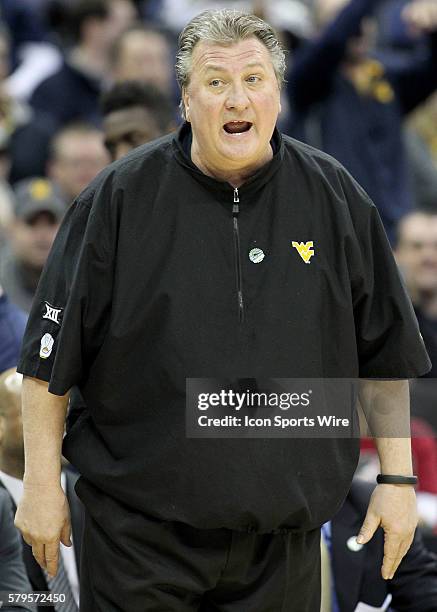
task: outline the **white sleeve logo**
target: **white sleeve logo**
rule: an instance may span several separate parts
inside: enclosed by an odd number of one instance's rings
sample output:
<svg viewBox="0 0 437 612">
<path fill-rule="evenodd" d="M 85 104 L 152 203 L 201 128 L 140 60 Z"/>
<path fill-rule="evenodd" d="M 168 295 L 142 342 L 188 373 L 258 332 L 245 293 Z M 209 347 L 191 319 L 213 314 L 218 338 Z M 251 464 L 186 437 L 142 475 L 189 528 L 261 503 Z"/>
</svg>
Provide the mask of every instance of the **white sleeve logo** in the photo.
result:
<svg viewBox="0 0 437 612">
<path fill-rule="evenodd" d="M 54 338 L 48 333 L 46 333 L 41 339 L 40 352 L 39 354 L 42 359 L 47 359 L 50 355 L 52 351 L 54 343 Z"/>
<path fill-rule="evenodd" d="M 48 302 L 44 302 L 45 308 L 46 306 L 46 311 L 43 316 L 43 319 L 47 319 L 52 321 L 60 325 L 59 317 L 62 312 L 63 308 L 56 308 L 51 306 Z"/>
</svg>

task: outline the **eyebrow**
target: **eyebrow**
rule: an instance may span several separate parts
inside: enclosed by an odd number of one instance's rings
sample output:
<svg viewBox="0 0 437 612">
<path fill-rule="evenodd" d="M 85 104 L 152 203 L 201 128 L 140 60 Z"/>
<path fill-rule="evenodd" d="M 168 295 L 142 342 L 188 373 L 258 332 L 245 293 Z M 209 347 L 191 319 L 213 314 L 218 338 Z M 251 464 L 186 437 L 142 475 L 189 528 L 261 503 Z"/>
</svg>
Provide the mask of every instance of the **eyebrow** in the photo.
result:
<svg viewBox="0 0 437 612">
<path fill-rule="evenodd" d="M 205 69 L 206 72 L 214 71 L 215 72 L 225 72 L 228 70 L 222 66 L 218 65 L 207 65 Z M 244 67 L 245 68 L 254 68 L 256 67 L 261 68 L 264 70 L 265 68 L 263 64 L 259 62 L 251 62 Z"/>
</svg>

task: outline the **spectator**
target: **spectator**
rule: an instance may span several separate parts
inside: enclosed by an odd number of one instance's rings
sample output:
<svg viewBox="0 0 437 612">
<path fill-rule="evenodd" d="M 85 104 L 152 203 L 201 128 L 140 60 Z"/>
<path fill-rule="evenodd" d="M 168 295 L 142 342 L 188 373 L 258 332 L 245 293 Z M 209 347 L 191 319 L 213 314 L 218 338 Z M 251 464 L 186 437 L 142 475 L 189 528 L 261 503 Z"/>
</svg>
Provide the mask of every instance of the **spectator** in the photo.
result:
<svg viewBox="0 0 437 612">
<path fill-rule="evenodd" d="M 65 211 L 65 206 L 56 194 L 51 183 L 45 179 L 30 179 L 17 185 L 14 218 L 10 227 L 10 242 L 2 252 L 0 260 L 0 282 L 12 302 L 24 310 L 29 311 L 41 272 Z"/>
<path fill-rule="evenodd" d="M 109 158 L 103 143 L 103 135 L 101 131 L 91 125 L 83 124 L 73 124 L 60 130 L 53 138 L 47 171 L 50 178 L 54 183 L 59 194 L 67 207 L 85 187 L 109 162 Z"/>
<path fill-rule="evenodd" d="M 10 54 L 10 33 L 0 25 L 0 165 L 1 178 L 8 178 L 12 182 L 31 176 L 43 174 L 47 157 L 49 141 L 55 129 L 55 124 L 47 115 L 35 111 L 27 104 L 16 100 L 7 93 L 6 80 L 10 70 L 11 61 Z"/>
<path fill-rule="evenodd" d="M 59 126 L 73 121 L 84 120 L 95 124 L 99 124 L 98 100 L 108 72 L 108 50 L 115 39 L 136 15 L 131 0 L 79 0 L 72 10 L 72 16 L 75 38 L 75 45 L 58 71 L 41 83 L 32 96 L 31 103 L 33 107 L 51 115 Z"/>
<path fill-rule="evenodd" d="M 21 594 L 30 593 L 32 589 L 28 579 L 22 557 L 21 543 L 19 535 L 14 525 L 12 507 L 8 493 L 4 489 L 0 488 L 0 593 L 12 593 Z M 34 612 L 35 609 L 33 605 L 28 603 L 18 603 L 13 606 L 4 601 L 1 606 L 2 612 L 12 612 L 29 611 Z"/>
<path fill-rule="evenodd" d="M 404 216 L 398 224 L 395 254 L 397 262 L 401 269 L 415 309 L 422 335 L 433 365 L 428 377 L 437 378 L 437 213 L 417 211 Z"/>
<path fill-rule="evenodd" d="M 15 506 L 19 503 L 23 491 L 24 459 L 24 447 L 21 414 L 21 390 L 22 376 L 13 368 L 0 375 L 0 486 L 6 489 L 9 493 Z M 77 611 L 77 604 L 79 597 L 79 562 L 81 538 L 83 527 L 83 511 L 82 506 L 74 491 L 74 486 L 78 476 L 69 469 L 65 467 L 62 472 L 61 481 L 62 486 L 67 495 L 70 504 L 72 520 L 72 534 L 73 546 L 69 547 L 61 546 L 63 578 L 69 580 L 62 590 L 67 596 L 72 597 L 71 608 L 68 602 L 63 604 L 61 609 L 70 612 Z M 23 541 L 23 560 L 33 589 L 37 591 L 51 591 L 56 592 L 56 584 L 44 575 L 37 563 L 33 557 L 31 548 Z M 48 612 L 48 607 L 40 607 L 41 612 Z"/>
<path fill-rule="evenodd" d="M 429 31 L 429 52 L 420 60 L 414 55 L 400 64 L 386 68 L 382 63 L 370 58 L 375 29 L 371 16 L 380 4 L 382 0 L 352 0 L 344 6 L 345 0 L 318 0 L 317 14 L 321 30 L 318 36 L 296 54 L 290 75 L 288 89 L 295 118 L 291 129 L 292 133 L 331 154 L 346 166 L 368 193 L 378 208 L 390 238 L 393 239 L 396 221 L 412 208 L 413 198 L 408 176 L 402 133 L 403 117 L 431 94 L 437 85 L 437 19 L 433 11 L 434 0 L 417 0 L 409 4 L 404 14 L 405 19 L 419 31 Z"/>
<path fill-rule="evenodd" d="M 111 71 L 114 82 L 118 83 L 129 80 L 134 80 L 152 84 L 159 88 L 164 94 L 173 97 L 174 87 L 174 73 L 170 45 L 166 36 L 159 30 L 144 26 L 136 25 L 122 33 L 116 41 L 111 50 Z"/>
<path fill-rule="evenodd" d="M 62 61 L 60 52 L 49 40 L 41 14 L 33 4 L 25 0 L 0 0 L 0 12 L 2 20 L 6 25 L 11 34 L 12 41 L 11 55 L 13 74 L 7 79 L 6 86 L 8 94 L 15 98 L 26 100 L 39 83 L 58 69 Z"/>
<path fill-rule="evenodd" d="M 19 353 L 27 319 L 26 313 L 17 307 L 10 303 L 3 289 L 0 284 L 0 373 L 14 366 L 18 363 Z"/>
<path fill-rule="evenodd" d="M 133 148 L 166 134 L 175 128 L 172 103 L 160 90 L 150 84 L 133 81 L 128 81 L 116 85 L 102 97 L 102 110 L 104 118 L 103 126 L 105 137 L 105 145 L 111 156 L 112 160 L 118 159 Z"/>
<path fill-rule="evenodd" d="M 420 135 L 413 129 L 404 129 L 404 138 L 409 168 L 413 181 L 412 185 L 415 198 L 415 208 L 437 213 L 437 166 L 432 158 L 431 153 L 426 143 Z"/>
<path fill-rule="evenodd" d="M 381 528 L 376 532 L 372 540 L 364 546 L 357 544 L 355 538 L 364 520 L 370 497 L 375 486 L 355 480 L 341 510 L 332 520 L 329 527 L 325 525 L 323 531 L 325 541 L 331 553 L 331 584 L 327 584 L 323 568 L 323 554 L 322 558 L 322 593 L 335 596 L 338 607 L 322 608 L 320 612 L 327 612 L 327 609 L 339 612 L 350 612 L 358 608 L 359 602 L 367 606 L 362 610 L 387 610 L 390 603 L 397 612 L 435 612 L 437 608 L 437 558 L 425 549 L 420 533 L 417 530 L 410 549 L 405 556 L 392 580 L 383 580 L 379 570 L 384 548 L 384 537 Z"/>
</svg>

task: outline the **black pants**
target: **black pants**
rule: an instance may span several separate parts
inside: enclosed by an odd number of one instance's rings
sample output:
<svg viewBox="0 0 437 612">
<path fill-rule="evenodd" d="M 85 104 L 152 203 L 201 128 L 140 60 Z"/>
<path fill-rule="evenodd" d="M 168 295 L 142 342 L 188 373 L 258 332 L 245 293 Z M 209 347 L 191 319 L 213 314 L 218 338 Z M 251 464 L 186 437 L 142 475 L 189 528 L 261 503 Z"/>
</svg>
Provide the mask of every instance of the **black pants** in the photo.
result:
<svg viewBox="0 0 437 612">
<path fill-rule="evenodd" d="M 103 495 L 81 478 L 77 491 L 86 508 L 86 514 L 81 565 L 81 612 L 316 612 L 320 612 L 320 529 L 297 534 L 251 534 L 222 529 L 200 530 L 181 523 L 159 521 L 135 512 L 109 497 Z"/>
</svg>

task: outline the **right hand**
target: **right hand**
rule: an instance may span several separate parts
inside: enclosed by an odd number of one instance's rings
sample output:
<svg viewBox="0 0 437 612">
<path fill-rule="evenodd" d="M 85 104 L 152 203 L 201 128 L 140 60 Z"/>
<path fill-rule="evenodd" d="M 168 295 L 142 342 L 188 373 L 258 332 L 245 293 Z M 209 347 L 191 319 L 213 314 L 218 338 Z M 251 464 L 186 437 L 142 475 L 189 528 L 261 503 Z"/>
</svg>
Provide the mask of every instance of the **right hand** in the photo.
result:
<svg viewBox="0 0 437 612">
<path fill-rule="evenodd" d="M 65 494 L 60 485 L 52 486 L 24 483 L 24 490 L 22 498 L 18 506 L 15 518 L 15 526 L 20 530 L 25 541 L 32 549 L 33 555 L 40 566 L 52 577 L 56 575 L 58 569 L 59 553 L 59 543 L 62 542 L 66 546 L 71 546 L 71 527 L 68 503 Z"/>
</svg>

